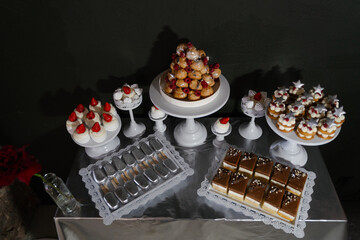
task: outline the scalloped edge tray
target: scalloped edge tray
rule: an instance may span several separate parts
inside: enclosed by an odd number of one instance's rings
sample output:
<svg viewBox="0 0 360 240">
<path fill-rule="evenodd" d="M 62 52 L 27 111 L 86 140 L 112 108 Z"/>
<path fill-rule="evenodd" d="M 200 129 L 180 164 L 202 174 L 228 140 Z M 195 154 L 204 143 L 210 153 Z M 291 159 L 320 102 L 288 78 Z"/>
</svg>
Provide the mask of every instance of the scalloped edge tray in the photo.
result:
<svg viewBox="0 0 360 240">
<path fill-rule="evenodd" d="M 119 151 L 115 152 L 101 160 L 89 165 L 85 168 L 80 169 L 79 172 L 92 200 L 95 204 L 95 208 L 99 210 L 99 214 L 103 219 L 103 223 L 106 225 L 110 225 L 114 220 L 119 219 L 123 216 L 138 208 L 138 207 L 146 205 L 148 201 L 152 200 L 152 199 L 170 189 L 190 176 L 194 174 L 194 170 L 189 166 L 170 143 L 161 133 L 155 131 L 155 134 L 151 134 L 145 138 L 139 140 Z M 115 155 L 119 155 L 128 150 L 133 146 L 138 146 L 140 142 L 146 141 L 152 137 L 156 137 L 163 145 L 168 157 L 177 163 L 181 170 L 171 177 L 156 185 L 155 187 L 117 209 L 113 211 L 108 207 L 103 198 L 98 184 L 94 180 L 91 175 L 91 170 L 94 165 L 100 166 L 103 162 L 108 161 Z"/>
<path fill-rule="evenodd" d="M 308 218 L 308 211 L 310 208 L 310 203 L 312 199 L 313 188 L 315 184 L 316 174 L 303 168 L 298 168 L 308 175 L 302 195 L 298 213 L 294 223 L 291 223 L 281 219 L 262 210 L 237 201 L 224 194 L 218 192 L 212 188 L 210 180 L 205 177 L 205 180 L 201 183 L 201 187 L 197 190 L 197 194 L 199 195 L 233 210 L 255 219 L 260 219 L 264 224 L 272 226 L 277 229 L 282 229 L 284 232 L 293 234 L 298 238 L 303 238 L 305 235 L 304 230 L 306 226 L 305 220 Z M 223 153 L 221 154 L 222 158 L 215 161 L 209 169 L 207 176 L 213 177 L 220 166 L 228 148 L 233 147 L 243 151 L 243 149 L 231 145 L 225 144 L 222 149 Z M 277 161 L 271 158 L 276 163 Z M 295 167 L 289 166 L 293 169 Z"/>
</svg>

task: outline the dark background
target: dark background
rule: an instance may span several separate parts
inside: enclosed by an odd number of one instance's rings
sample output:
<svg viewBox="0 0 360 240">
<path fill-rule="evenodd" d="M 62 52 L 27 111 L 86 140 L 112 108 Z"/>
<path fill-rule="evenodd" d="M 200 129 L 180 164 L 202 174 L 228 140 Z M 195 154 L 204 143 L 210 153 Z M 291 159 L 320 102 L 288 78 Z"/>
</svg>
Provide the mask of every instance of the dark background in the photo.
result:
<svg viewBox="0 0 360 240">
<path fill-rule="evenodd" d="M 2 109 L 0 116 L 0 144 L 30 145 L 29 150 L 40 160 L 44 172 L 54 172 L 65 179 L 79 147 L 71 140 L 65 128 L 65 120 L 78 103 L 88 104 L 93 95 L 103 101 L 112 101 L 112 91 L 126 83 L 139 83 L 144 89 L 145 102 L 135 111 L 136 117 L 146 117 L 150 106 L 148 91 L 150 83 L 155 76 L 169 66 L 171 54 L 179 42 L 190 40 L 199 48 L 204 49 L 211 58 L 211 62 L 219 62 L 223 73 L 232 85 L 229 102 L 215 116 L 243 117 L 238 105 L 239 100 L 249 89 L 273 91 L 280 85 L 288 85 L 301 78 L 308 90 L 319 83 L 324 87 L 326 94 L 337 94 L 346 112 L 346 122 L 336 140 L 320 148 L 341 200 L 360 200 L 359 158 L 357 148 L 359 144 L 359 114 L 356 110 L 360 91 L 360 1 L 323 1 L 186 1 L 104 1 L 74 0 L 68 1 L 0 0 L 1 34 L 0 43 L 0 76 L 1 82 L 0 93 Z M 120 113 L 124 118 L 129 116 L 124 113 Z"/>
</svg>

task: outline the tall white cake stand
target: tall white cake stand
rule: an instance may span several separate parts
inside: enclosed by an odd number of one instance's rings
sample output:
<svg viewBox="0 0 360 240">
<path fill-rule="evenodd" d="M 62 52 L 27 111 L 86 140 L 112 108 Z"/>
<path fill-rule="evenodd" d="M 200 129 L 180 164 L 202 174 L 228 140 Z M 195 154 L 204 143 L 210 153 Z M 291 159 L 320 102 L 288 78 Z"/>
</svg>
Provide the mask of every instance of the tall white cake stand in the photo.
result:
<svg viewBox="0 0 360 240">
<path fill-rule="evenodd" d="M 291 162 L 294 166 L 303 166 L 306 164 L 308 157 L 306 150 L 303 146 L 318 146 L 326 144 L 334 140 L 338 135 L 341 129 L 342 128 L 337 128 L 335 135 L 332 139 L 326 140 L 321 138 L 316 135 L 312 140 L 304 140 L 298 137 L 294 131 L 289 133 L 285 133 L 279 130 L 276 126 L 277 120 L 272 120 L 266 113 L 265 117 L 268 124 L 273 131 L 284 139 L 282 140 L 278 140 L 273 143 L 270 147 L 270 155 L 274 158 L 278 160 L 283 160 Z"/>
<path fill-rule="evenodd" d="M 171 116 L 181 118 L 185 118 L 186 120 L 181 122 L 175 127 L 174 132 L 174 137 L 177 143 L 182 146 L 187 147 L 191 147 L 198 146 L 204 143 L 207 136 L 207 132 L 205 126 L 199 122 L 195 121 L 195 118 L 205 117 L 217 111 L 224 106 L 228 99 L 230 94 L 230 87 L 228 82 L 222 74 L 220 77 L 220 82 L 221 86 L 218 90 L 219 92 L 213 100 L 209 102 L 204 105 L 197 107 L 182 107 L 171 103 L 165 100 L 160 91 L 162 91 L 160 88 L 159 81 L 162 76 L 167 73 L 168 69 L 158 75 L 152 82 L 150 86 L 149 91 L 150 98 L 154 105 L 158 107 L 166 113 Z"/>
<path fill-rule="evenodd" d="M 143 134 L 145 133 L 146 129 L 145 125 L 141 122 L 137 123 L 134 118 L 133 112 L 132 110 L 138 107 L 142 102 L 142 95 L 139 96 L 141 97 L 132 103 L 120 103 L 120 104 L 116 101 L 114 101 L 117 108 L 124 111 L 129 111 L 130 119 L 130 123 L 125 126 L 123 132 L 126 137 L 130 138 L 139 137 Z"/>
<path fill-rule="evenodd" d="M 110 153 L 117 150 L 117 149 L 120 145 L 120 140 L 118 136 L 119 133 L 122 125 L 121 119 L 120 118 L 118 114 L 116 117 L 119 123 L 119 124 L 118 128 L 114 131 L 107 131 L 107 136 L 105 140 L 103 142 L 99 143 L 95 142 L 94 140 L 90 139 L 90 141 L 84 144 L 79 143 L 77 142 L 72 138 L 76 144 L 85 148 L 85 151 L 88 156 L 95 159 L 99 159 Z"/>
<path fill-rule="evenodd" d="M 266 106 L 264 106 L 264 110 L 260 111 L 257 111 L 253 109 L 250 109 L 246 108 L 245 104 L 241 103 L 241 108 L 244 114 L 252 118 L 250 122 L 246 122 L 241 124 L 238 129 L 240 135 L 246 139 L 253 140 L 260 138 L 262 134 L 262 130 L 260 126 L 255 123 L 255 118 L 259 118 L 264 116 L 266 111 Z"/>
</svg>

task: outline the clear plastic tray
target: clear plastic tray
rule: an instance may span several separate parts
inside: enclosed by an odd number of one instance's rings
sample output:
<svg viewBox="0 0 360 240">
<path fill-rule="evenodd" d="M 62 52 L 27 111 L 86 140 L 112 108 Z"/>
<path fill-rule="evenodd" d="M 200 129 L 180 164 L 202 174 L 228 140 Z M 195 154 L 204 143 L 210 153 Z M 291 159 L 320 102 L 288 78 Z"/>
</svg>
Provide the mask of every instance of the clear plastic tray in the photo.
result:
<svg viewBox="0 0 360 240">
<path fill-rule="evenodd" d="M 197 194 L 210 200 L 241 213 L 252 218 L 261 220 L 264 224 L 271 225 L 277 229 L 282 229 L 284 232 L 294 234 L 298 238 L 303 238 L 305 234 L 304 231 L 306 224 L 305 220 L 308 218 L 308 211 L 310 208 L 310 203 L 312 199 L 313 188 L 315 184 L 316 174 L 303 168 L 298 168 L 303 172 L 307 173 L 307 178 L 296 218 L 293 222 L 289 222 L 262 210 L 259 206 L 259 208 L 254 207 L 242 202 L 237 201 L 224 194 L 212 189 L 211 182 L 222 162 L 228 148 L 232 147 L 240 150 L 244 150 L 234 146 L 224 144 L 222 148 L 223 153 L 219 154 L 223 157 L 216 160 L 209 169 L 208 175 L 209 179 L 205 177 L 205 180 L 201 183 L 201 187 L 197 190 Z"/>
<path fill-rule="evenodd" d="M 104 225 L 109 225 L 116 219 L 118 219 L 145 204 L 157 196 L 170 189 L 194 173 L 194 172 L 169 142 L 161 133 L 157 132 L 152 134 L 119 151 L 115 152 L 101 160 L 97 161 L 95 164 L 91 164 L 85 168 L 80 169 L 79 172 L 95 206 L 99 210 L 99 214 L 103 219 Z M 129 153 L 132 154 L 131 148 L 135 147 L 139 148 L 140 143 L 148 143 L 153 137 L 161 143 L 163 148 L 157 151 L 153 149 L 153 155 L 145 157 L 145 161 L 155 163 L 151 156 L 161 156 L 166 155 L 178 168 L 176 172 L 168 171 L 169 174 L 165 179 L 158 174 L 158 182 L 156 183 L 149 182 L 149 186 L 147 189 L 143 189 L 138 186 L 138 192 L 137 196 L 132 196 L 128 191 L 128 202 L 124 203 L 118 202 L 118 206 L 112 209 L 103 198 L 105 194 L 102 186 L 107 184 L 112 178 L 108 174 L 104 183 L 97 183 L 93 176 L 93 170 L 97 168 L 103 169 L 102 167 L 108 163 L 112 163 L 112 158 L 116 156 L 121 158 L 123 154 Z M 139 167 L 144 160 L 135 160 L 134 166 L 138 169 L 141 175 L 144 171 Z M 124 171 L 117 170 L 117 174 L 122 174 L 126 170 L 129 176 L 129 171 L 134 168 L 128 165 L 127 165 Z M 164 167 L 162 159 L 158 157 L 158 163 Z M 106 189 L 110 192 L 114 192 L 116 188 L 110 188 Z M 151 164 L 148 164 L 149 167 L 157 172 Z M 118 185 L 122 187 L 123 182 Z M 134 178 L 131 180 L 126 181 L 133 181 Z"/>
</svg>

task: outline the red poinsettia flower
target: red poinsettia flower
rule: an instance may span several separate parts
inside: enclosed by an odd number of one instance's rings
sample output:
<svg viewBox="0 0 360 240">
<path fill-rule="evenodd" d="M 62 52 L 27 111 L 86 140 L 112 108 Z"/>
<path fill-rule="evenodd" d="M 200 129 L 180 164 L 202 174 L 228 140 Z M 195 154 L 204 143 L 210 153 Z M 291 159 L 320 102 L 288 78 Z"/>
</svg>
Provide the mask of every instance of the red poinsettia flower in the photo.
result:
<svg viewBox="0 0 360 240">
<path fill-rule="evenodd" d="M 40 172 L 42 166 L 38 162 L 36 158 L 25 151 L 27 145 L 20 148 L 16 148 L 15 146 L 9 145 L 4 145 L 0 150 L 0 187 L 7 186 L 9 185 L 16 179 L 25 183 L 29 184 L 32 176 L 36 173 Z"/>
</svg>

